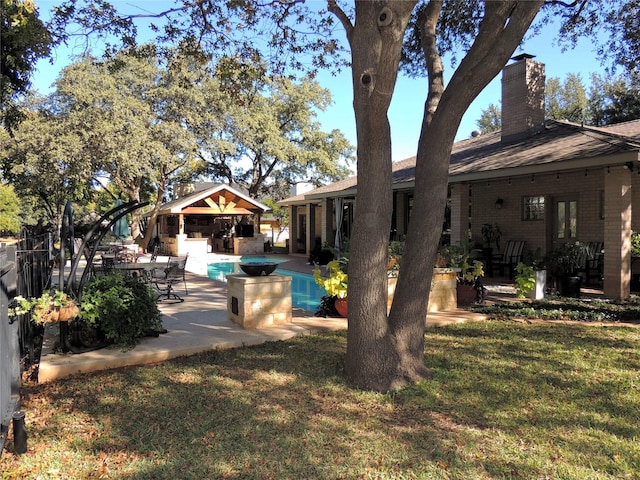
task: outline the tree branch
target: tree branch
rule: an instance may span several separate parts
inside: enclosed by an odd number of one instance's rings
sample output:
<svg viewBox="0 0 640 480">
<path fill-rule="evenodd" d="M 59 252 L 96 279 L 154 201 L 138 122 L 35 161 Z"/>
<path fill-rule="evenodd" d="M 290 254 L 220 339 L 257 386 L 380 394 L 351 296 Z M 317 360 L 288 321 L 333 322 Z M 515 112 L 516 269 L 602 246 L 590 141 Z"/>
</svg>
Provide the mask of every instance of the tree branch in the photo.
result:
<svg viewBox="0 0 640 480">
<path fill-rule="evenodd" d="M 442 1 L 432 1 L 427 4 L 426 8 L 420 11 L 418 19 L 419 27 L 421 31 L 422 45 L 428 73 L 428 93 L 426 101 L 424 122 L 427 126 L 431 121 L 432 117 L 436 110 L 441 97 L 444 90 L 443 67 L 442 61 L 437 48 L 437 39 L 436 35 L 438 19 L 443 5 Z"/>
<path fill-rule="evenodd" d="M 514 52 L 545 0 L 524 2 L 511 1 L 505 2 L 489 1 L 485 2 L 485 14 L 478 33 L 471 48 L 454 74 L 448 86 L 446 91 L 456 92 L 454 97 L 448 99 L 457 102 L 465 102 L 469 99 L 473 100 L 482 90 L 502 69 Z M 466 106 L 462 104 L 465 111 Z"/>
<path fill-rule="evenodd" d="M 352 37 L 354 28 L 349 18 L 341 8 L 337 4 L 336 0 L 327 0 L 327 10 L 335 15 L 341 23 L 346 32 L 346 35 L 350 45 Z"/>
</svg>

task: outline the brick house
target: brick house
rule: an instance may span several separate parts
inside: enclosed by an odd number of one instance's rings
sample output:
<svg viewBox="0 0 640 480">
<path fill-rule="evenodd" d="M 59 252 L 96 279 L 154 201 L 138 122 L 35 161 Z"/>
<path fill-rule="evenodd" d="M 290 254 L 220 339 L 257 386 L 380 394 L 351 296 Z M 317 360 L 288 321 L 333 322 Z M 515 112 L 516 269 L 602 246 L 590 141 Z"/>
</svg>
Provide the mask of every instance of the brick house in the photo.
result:
<svg viewBox="0 0 640 480">
<path fill-rule="evenodd" d="M 450 208 L 450 237 L 453 244 L 469 236 L 480 246 L 482 242 L 481 228 L 484 223 L 498 224 L 502 233 L 502 245 L 508 240 L 526 240 L 526 249 L 547 252 L 559 243 L 572 240 L 605 243 L 603 293 L 610 298 L 624 298 L 629 295 L 631 274 L 630 238 L 632 230 L 640 230 L 640 120 L 598 128 L 571 123 L 544 119 L 544 65 L 523 54 L 502 71 L 502 131 L 477 136 L 453 144 L 449 170 Z M 319 243 L 335 245 L 337 239 L 349 236 L 356 201 L 357 177 L 353 177 L 280 201 L 290 209 L 290 253 L 308 253 Z M 393 163 L 394 213 L 390 238 L 402 238 L 406 231 L 413 198 L 415 157 Z"/>
</svg>

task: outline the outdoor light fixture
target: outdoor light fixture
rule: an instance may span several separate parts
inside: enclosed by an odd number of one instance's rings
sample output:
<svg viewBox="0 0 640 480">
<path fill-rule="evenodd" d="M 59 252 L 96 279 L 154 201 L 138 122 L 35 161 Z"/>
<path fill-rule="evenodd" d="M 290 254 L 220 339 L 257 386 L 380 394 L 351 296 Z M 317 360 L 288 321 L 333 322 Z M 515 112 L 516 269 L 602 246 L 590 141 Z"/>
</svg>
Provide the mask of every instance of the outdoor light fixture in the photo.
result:
<svg viewBox="0 0 640 480">
<path fill-rule="evenodd" d="M 630 171 L 633 172 L 633 162 L 630 161 L 625 163 L 626 168 Z"/>
<path fill-rule="evenodd" d="M 495 209 L 501 209 L 504 203 L 504 200 L 501 198 L 497 198 L 495 202 Z"/>
</svg>

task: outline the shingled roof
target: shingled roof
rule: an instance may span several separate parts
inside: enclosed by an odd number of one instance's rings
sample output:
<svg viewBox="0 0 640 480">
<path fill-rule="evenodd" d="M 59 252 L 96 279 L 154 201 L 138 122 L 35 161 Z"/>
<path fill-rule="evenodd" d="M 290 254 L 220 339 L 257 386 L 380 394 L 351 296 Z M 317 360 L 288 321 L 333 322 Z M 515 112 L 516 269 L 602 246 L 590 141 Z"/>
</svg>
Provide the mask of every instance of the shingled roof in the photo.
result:
<svg viewBox="0 0 640 480">
<path fill-rule="evenodd" d="M 544 126 L 528 137 L 509 143 L 502 142 L 500 131 L 474 137 L 457 142 L 453 145 L 449 170 L 449 183 L 545 172 L 554 172 L 596 167 L 640 160 L 640 119 L 604 127 L 591 127 L 569 122 L 547 120 Z M 356 195 L 358 177 L 354 176 L 281 201 L 281 205 L 298 204 L 310 200 L 323 198 Z M 392 164 L 394 188 L 410 187 L 415 179 L 415 156 Z"/>
</svg>

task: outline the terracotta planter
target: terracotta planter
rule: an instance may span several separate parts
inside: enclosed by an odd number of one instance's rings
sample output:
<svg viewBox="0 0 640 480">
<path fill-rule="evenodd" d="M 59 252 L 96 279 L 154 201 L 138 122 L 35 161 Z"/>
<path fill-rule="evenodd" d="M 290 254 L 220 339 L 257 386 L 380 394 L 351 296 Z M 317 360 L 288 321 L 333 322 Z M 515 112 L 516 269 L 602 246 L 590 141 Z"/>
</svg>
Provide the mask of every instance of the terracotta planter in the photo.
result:
<svg viewBox="0 0 640 480">
<path fill-rule="evenodd" d="M 341 317 L 346 318 L 348 315 L 348 308 L 347 299 L 345 298 L 337 298 L 334 303 L 334 306 L 336 310 Z"/>
<path fill-rule="evenodd" d="M 457 287 L 457 306 L 465 306 L 472 305 L 476 300 L 476 289 L 474 285 L 458 284 Z"/>
</svg>

